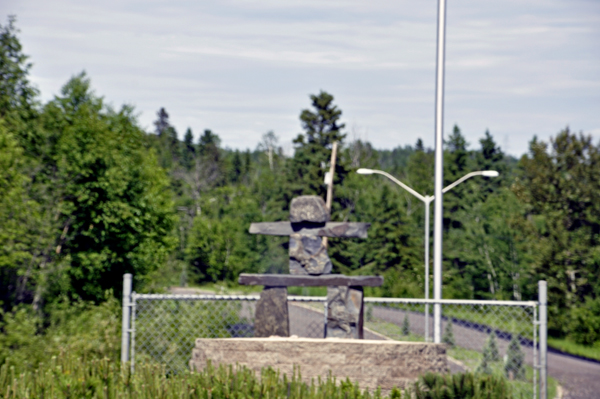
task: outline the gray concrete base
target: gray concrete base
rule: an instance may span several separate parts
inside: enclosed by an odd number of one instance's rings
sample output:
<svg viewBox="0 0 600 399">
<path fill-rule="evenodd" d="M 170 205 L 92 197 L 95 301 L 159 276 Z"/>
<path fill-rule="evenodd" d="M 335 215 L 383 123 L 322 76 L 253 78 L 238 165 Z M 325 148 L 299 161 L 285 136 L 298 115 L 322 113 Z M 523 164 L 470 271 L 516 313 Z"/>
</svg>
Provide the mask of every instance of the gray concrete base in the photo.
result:
<svg viewBox="0 0 600 399">
<path fill-rule="evenodd" d="M 263 367 L 272 366 L 291 377 L 294 366 L 299 366 L 303 380 L 309 382 L 317 377 L 326 378 L 330 371 L 339 380 L 349 378 L 352 382 L 357 381 L 361 388 L 375 389 L 379 386 L 383 391 L 389 391 L 395 386 L 402 388 L 408 383 L 415 381 L 418 377 L 428 371 L 435 372 L 447 372 L 446 348 L 444 344 L 417 342 L 379 341 L 328 338 L 327 339 L 291 338 L 225 338 L 221 339 L 197 339 L 190 363 L 191 369 L 201 371 L 210 359 L 213 365 L 226 364 L 241 364 L 259 373 Z"/>
</svg>

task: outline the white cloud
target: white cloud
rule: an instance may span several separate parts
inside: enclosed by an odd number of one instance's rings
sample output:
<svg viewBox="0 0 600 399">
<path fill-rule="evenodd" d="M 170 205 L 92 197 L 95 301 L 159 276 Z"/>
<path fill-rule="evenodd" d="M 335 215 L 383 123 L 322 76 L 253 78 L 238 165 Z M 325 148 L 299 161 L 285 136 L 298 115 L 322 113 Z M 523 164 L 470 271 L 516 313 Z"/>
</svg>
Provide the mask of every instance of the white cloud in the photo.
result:
<svg viewBox="0 0 600 399">
<path fill-rule="evenodd" d="M 150 130 L 158 108 L 165 106 L 180 133 L 190 126 L 197 132 L 209 127 L 221 135 L 224 146 L 253 148 L 266 130 L 273 130 L 287 141 L 301 130 L 297 118 L 301 109 L 309 105 L 308 94 L 324 89 L 334 94 L 346 120 L 359 127 L 378 148 L 414 143 L 419 136 L 430 146 L 433 142 L 433 114 L 436 24 L 436 2 L 389 1 L 235 0 L 220 2 L 170 1 L 140 1 L 10 0 L 0 5 L 3 14 L 17 14 L 24 48 L 35 64 L 32 80 L 41 88 L 44 100 L 52 97 L 71 75 L 87 69 L 97 92 L 114 104 L 133 103 L 141 113 L 140 122 Z M 445 131 L 457 122 L 474 147 L 487 128 L 513 154 L 524 153 L 533 133 L 544 139 L 566 126 L 598 135 L 598 111 L 600 104 L 600 2 L 589 0 L 548 0 L 480 2 L 469 0 L 448 3 Z"/>
</svg>

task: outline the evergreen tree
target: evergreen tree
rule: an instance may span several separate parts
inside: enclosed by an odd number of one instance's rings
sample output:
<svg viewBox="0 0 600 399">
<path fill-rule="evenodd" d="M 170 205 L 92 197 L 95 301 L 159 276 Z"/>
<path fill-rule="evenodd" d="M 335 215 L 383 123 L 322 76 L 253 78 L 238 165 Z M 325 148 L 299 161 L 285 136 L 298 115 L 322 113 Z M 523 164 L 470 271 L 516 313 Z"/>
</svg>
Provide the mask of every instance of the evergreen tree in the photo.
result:
<svg viewBox="0 0 600 399">
<path fill-rule="evenodd" d="M 507 163 L 505 156 L 501 149 L 497 146 L 489 130 L 486 130 L 484 137 L 480 140 L 481 150 L 476 153 L 475 160 L 477 170 L 493 170 L 499 172 L 499 176 L 494 178 L 482 177 L 477 183 L 479 187 L 480 199 L 484 201 L 488 196 L 495 192 L 508 181 L 513 176 L 507 175 L 508 170 Z"/>
<path fill-rule="evenodd" d="M 29 74 L 32 64 L 28 61 L 29 57 L 22 52 L 22 46 L 17 36 L 16 16 L 8 16 L 8 25 L 0 26 L 0 118 L 6 122 L 8 129 L 19 133 L 18 138 L 22 147 L 36 143 L 40 138 L 33 136 L 37 131 L 28 124 L 38 116 L 36 107 L 38 91 L 29 81 Z"/>
<path fill-rule="evenodd" d="M 455 345 L 455 340 L 453 332 L 453 324 L 451 319 L 449 319 L 445 327 L 444 332 L 442 336 L 442 342 L 446 344 L 450 347 L 454 347 L 456 344 Z"/>
<path fill-rule="evenodd" d="M 506 376 L 512 379 L 525 379 L 524 354 L 521 349 L 520 345 L 519 340 L 516 334 L 514 334 L 509 344 L 506 355 L 505 370 Z"/>
<path fill-rule="evenodd" d="M 444 155 L 444 187 L 452 183 L 471 171 L 469 150 L 467 150 L 468 144 L 461 132 L 458 126 L 455 125 L 451 134 L 445 144 L 447 149 Z M 474 197 L 470 188 L 472 182 L 466 182 L 457 186 L 448 193 L 444 195 L 444 225 L 445 229 L 456 228 L 461 228 L 463 222 L 459 211 L 464 211 L 468 205 L 474 202 Z"/>
<path fill-rule="evenodd" d="M 424 152 L 425 150 L 423 142 L 421 138 L 418 138 L 415 147 L 415 151 L 419 151 Z"/>
<path fill-rule="evenodd" d="M 243 172 L 243 166 L 242 161 L 239 150 L 237 150 L 232 154 L 229 170 L 229 174 L 228 179 L 230 183 L 236 184 L 241 180 Z"/>
<path fill-rule="evenodd" d="M 218 135 L 214 133 L 209 129 L 206 129 L 200 137 L 198 147 L 198 152 L 200 159 L 200 164 L 198 173 L 202 175 L 203 184 L 207 187 L 221 186 L 223 184 L 225 175 L 223 161 L 220 146 L 220 139 Z"/>
<path fill-rule="evenodd" d="M 324 198 L 326 193 L 326 187 L 323 183 L 324 176 L 330 159 L 332 142 L 337 141 L 341 147 L 345 134 L 341 133 L 345 125 L 339 122 L 342 112 L 333 104 L 334 96 L 322 91 L 317 95 L 311 95 L 312 109 L 304 109 L 301 113 L 300 118 L 304 133 L 299 134 L 294 140 L 296 147 L 293 159 L 288 163 L 289 167 L 287 173 L 289 181 L 289 199 L 299 195 L 318 195 Z M 343 160 L 339 159 L 336 165 L 334 185 L 341 184 L 347 173 Z"/>
<path fill-rule="evenodd" d="M 491 360 L 490 348 L 486 345 L 483 349 L 481 361 L 475 371 L 476 373 L 487 374 L 492 374 L 492 370 L 489 364 Z"/>
<path fill-rule="evenodd" d="M 195 162 L 196 150 L 195 146 L 193 142 L 193 134 L 191 128 L 188 128 L 184 137 L 183 149 L 182 160 L 183 165 L 188 171 L 191 170 Z"/>
<path fill-rule="evenodd" d="M 244 153 L 243 171 L 243 175 L 244 175 L 247 180 L 249 176 L 252 169 L 252 161 L 251 154 L 249 149 L 247 149 Z"/>
<path fill-rule="evenodd" d="M 409 323 L 408 314 L 405 314 L 405 317 L 404 317 L 401 329 L 402 335 L 407 336 L 410 334 L 410 325 Z"/>
<path fill-rule="evenodd" d="M 368 304 L 366 305 L 365 316 L 365 321 L 367 322 L 371 322 L 374 320 L 373 311 L 373 306 L 372 304 Z"/>
<path fill-rule="evenodd" d="M 169 122 L 169 115 L 165 109 L 166 108 L 161 108 L 157 113 L 157 120 L 154 122 L 156 135 L 156 139 L 151 141 L 157 152 L 160 164 L 164 168 L 171 169 L 180 162 L 180 152 L 179 143 L 176 130 Z"/>
<path fill-rule="evenodd" d="M 487 349 L 487 356 L 488 360 L 493 362 L 495 361 L 499 361 L 500 359 L 499 350 L 498 348 L 496 335 L 494 331 L 492 331 L 487 340 L 484 348 L 484 352 L 485 354 Z"/>
</svg>

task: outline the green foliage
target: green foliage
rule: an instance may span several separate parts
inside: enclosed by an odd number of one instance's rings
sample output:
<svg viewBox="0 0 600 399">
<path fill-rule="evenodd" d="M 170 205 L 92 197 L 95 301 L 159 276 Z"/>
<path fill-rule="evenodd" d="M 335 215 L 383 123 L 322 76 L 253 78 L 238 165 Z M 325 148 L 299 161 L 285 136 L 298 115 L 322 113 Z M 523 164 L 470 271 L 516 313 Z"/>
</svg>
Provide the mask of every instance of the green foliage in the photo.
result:
<svg viewBox="0 0 600 399">
<path fill-rule="evenodd" d="M 39 205 L 27 195 L 26 187 L 29 181 L 28 177 L 23 174 L 23 151 L 12 134 L 8 133 L 0 119 L 0 227 L 0 287 L 7 287 L 0 290 L 0 301 L 5 305 L 24 301 L 31 285 L 29 279 L 33 271 L 34 261 L 32 252 L 36 245 L 34 235 L 39 209 Z"/>
<path fill-rule="evenodd" d="M 88 360 L 67 355 L 53 356 L 50 361 L 36 369 L 29 370 L 21 374 L 8 364 L 4 364 L 0 369 L 0 385 L 6 388 L 0 392 L 0 398 L 24 397 L 83 398 L 210 398 L 218 399 L 237 398 L 347 399 L 360 399 L 381 398 L 380 392 L 369 393 L 347 379 L 338 381 L 330 375 L 323 380 L 313 381 L 309 384 L 302 381 L 299 368 L 295 370 L 292 376 L 283 375 L 270 368 L 263 369 L 259 376 L 249 369 L 242 366 L 225 366 L 213 367 L 210 363 L 202 372 L 168 375 L 161 366 L 150 363 L 141 364 L 136 367 L 135 373 L 131 373 L 128 365 L 122 365 L 107 358 Z"/>
<path fill-rule="evenodd" d="M 532 271 L 540 278 L 548 281 L 549 325 L 550 333 L 558 336 L 567 334 L 571 325 L 570 313 L 563 310 L 576 308 L 588 297 L 594 299 L 600 296 L 600 286 L 596 283 L 600 278 L 600 183 L 600 146 L 594 144 L 591 136 L 572 133 L 567 128 L 548 143 L 541 142 L 535 138 L 530 144 L 530 152 L 520 160 L 521 174 L 514 184 L 513 190 L 527 212 L 527 220 L 522 222 L 522 228 L 529 236 L 525 251 L 529 255 Z"/>
<path fill-rule="evenodd" d="M 451 399 L 455 398 L 468 399 L 506 399 L 513 398 L 512 389 L 504 378 L 491 375 L 486 376 L 478 374 L 468 373 L 463 373 L 451 375 L 443 375 L 427 373 L 414 385 L 414 395 L 415 399 Z"/>
<path fill-rule="evenodd" d="M 525 373 L 524 354 L 521 349 L 519 340 L 517 335 L 514 333 L 512 338 L 507 349 L 505 367 L 505 371 L 508 378 L 512 379 L 525 379 Z"/>
<path fill-rule="evenodd" d="M 596 342 L 600 341 L 600 297 L 593 299 L 591 297 L 587 297 L 585 303 L 580 306 L 574 308 L 571 313 L 571 322 L 569 328 L 569 335 L 576 343 L 589 346 L 593 345 Z"/>
<path fill-rule="evenodd" d="M 73 357 L 85 359 L 106 358 L 114 362 L 119 358 L 120 348 L 120 334 L 121 324 L 119 303 L 113 298 L 111 293 L 107 293 L 105 302 L 97 306 L 82 302 L 71 302 L 66 299 L 55 303 L 48 309 L 48 316 L 44 318 L 40 317 L 30 305 L 21 305 L 12 312 L 3 314 L 0 326 L 3 332 L 0 336 L 0 362 L 7 366 L 14 367 L 17 373 L 34 370 L 39 365 L 46 362 L 53 356 L 58 356 L 63 353 L 68 353 Z"/>
<path fill-rule="evenodd" d="M 58 258 L 69 262 L 70 266 L 66 271 L 70 280 L 71 292 L 84 299 L 101 300 L 106 289 L 113 288 L 118 292 L 115 282 L 120 280 L 123 273 L 130 272 L 137 276 L 143 276 L 160 266 L 176 243 L 175 238 L 170 235 L 174 222 L 173 205 L 167 188 L 169 184 L 166 174 L 158 167 L 154 154 L 145 148 L 143 132 L 137 127 L 131 107 L 124 107 L 118 112 L 103 108 L 102 100 L 91 92 L 89 79 L 82 73 L 69 81 L 62 89 L 62 95 L 46 105 L 43 116 L 45 128 L 54 139 L 53 154 L 44 168 L 58 171 L 51 183 L 61 187 L 58 200 L 58 218 L 62 232 L 56 251 Z"/>
<path fill-rule="evenodd" d="M 567 338 L 558 338 L 548 337 L 548 346 L 558 350 L 584 358 L 588 358 L 593 360 L 600 361 L 600 341 L 596 341 L 593 346 L 578 344 Z"/>
<path fill-rule="evenodd" d="M 407 336 L 410 334 L 410 326 L 408 316 L 408 314 L 405 314 L 401 328 L 402 335 Z"/>
<path fill-rule="evenodd" d="M 450 347 L 452 348 L 456 345 L 454 336 L 453 331 L 453 324 L 451 319 L 449 319 L 445 327 L 444 332 L 442 335 L 442 342 L 446 344 Z"/>
</svg>

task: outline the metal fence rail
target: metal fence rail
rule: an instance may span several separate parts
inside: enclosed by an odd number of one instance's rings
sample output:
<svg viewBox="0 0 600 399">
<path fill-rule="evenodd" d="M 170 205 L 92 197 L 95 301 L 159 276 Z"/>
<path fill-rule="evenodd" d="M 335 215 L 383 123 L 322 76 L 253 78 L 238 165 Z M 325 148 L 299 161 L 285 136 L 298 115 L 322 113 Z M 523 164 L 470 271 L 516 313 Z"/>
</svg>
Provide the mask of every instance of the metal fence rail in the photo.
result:
<svg viewBox="0 0 600 399">
<path fill-rule="evenodd" d="M 432 313 L 433 307 L 428 305 L 438 303 L 442 306 L 443 314 L 442 326 L 443 340 L 448 346 L 449 365 L 452 372 L 465 370 L 507 376 L 520 396 L 546 399 L 545 364 L 545 342 L 537 342 L 545 325 L 543 316 L 538 320 L 544 301 L 505 301 L 437 300 L 386 298 L 365 298 L 365 339 L 390 339 L 408 341 L 431 341 L 425 334 L 434 330 L 426 327 L 426 322 L 433 322 L 433 317 L 426 317 L 426 312 Z M 188 370 L 188 364 L 196 338 L 252 337 L 254 333 L 254 313 L 258 295 L 169 295 L 128 293 L 124 294 L 123 361 L 130 360 L 132 368 L 139 362 L 156 362 L 164 364 L 170 374 Z M 326 318 L 326 297 L 288 296 L 290 334 L 300 337 L 323 338 Z M 126 321 L 126 314 L 131 314 L 130 322 Z"/>
</svg>

